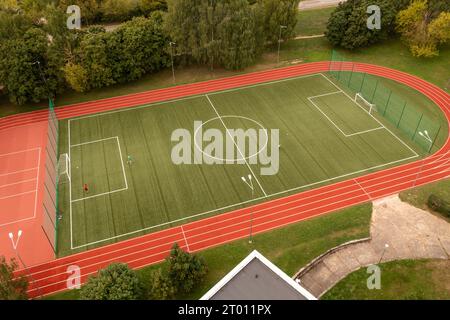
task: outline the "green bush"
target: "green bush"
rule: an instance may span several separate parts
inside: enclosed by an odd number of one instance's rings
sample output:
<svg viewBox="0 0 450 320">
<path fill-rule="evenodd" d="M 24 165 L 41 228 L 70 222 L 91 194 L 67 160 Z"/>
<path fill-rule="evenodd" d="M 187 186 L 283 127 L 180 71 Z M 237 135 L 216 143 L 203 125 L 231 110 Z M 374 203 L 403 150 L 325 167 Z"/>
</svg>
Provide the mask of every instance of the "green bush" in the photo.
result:
<svg viewBox="0 0 450 320">
<path fill-rule="evenodd" d="M 447 202 L 441 198 L 433 194 L 431 194 L 428 199 L 427 203 L 429 208 L 435 211 L 443 214 L 447 216 L 448 217 L 450 217 L 450 203 Z"/>
<path fill-rule="evenodd" d="M 191 292 L 194 287 L 204 279 L 207 273 L 207 268 L 205 262 L 200 258 L 198 256 L 192 255 L 184 251 L 175 243 L 171 251 L 170 255 L 166 260 L 168 265 L 167 270 L 168 277 L 177 290 L 186 293 Z"/>
<path fill-rule="evenodd" d="M 142 289 L 140 285 L 139 280 L 136 274 L 133 270 L 129 269 L 127 265 L 122 263 L 116 263 L 108 266 L 107 268 L 100 270 L 97 276 L 90 277 L 85 285 L 81 288 L 80 299 L 85 300 L 134 300 L 142 297 Z"/>
</svg>

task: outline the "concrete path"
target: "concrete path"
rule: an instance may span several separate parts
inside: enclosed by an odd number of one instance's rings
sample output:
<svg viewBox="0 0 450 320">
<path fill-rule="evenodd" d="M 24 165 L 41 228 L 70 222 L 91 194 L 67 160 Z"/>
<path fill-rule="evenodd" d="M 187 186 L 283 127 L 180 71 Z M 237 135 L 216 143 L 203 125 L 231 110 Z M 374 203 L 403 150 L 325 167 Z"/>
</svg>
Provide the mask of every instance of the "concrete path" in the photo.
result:
<svg viewBox="0 0 450 320">
<path fill-rule="evenodd" d="M 296 277 L 304 287 L 317 297 L 322 295 L 340 280 L 350 273 L 368 265 L 394 260 L 427 258 L 442 259 L 449 259 L 450 251 L 450 223 L 423 210 L 418 209 L 402 201 L 395 195 L 374 202 L 371 226 L 371 238 L 367 241 L 351 244 L 334 251 L 320 259 L 308 270 L 308 267 L 304 268 L 304 272 L 300 271 Z"/>
<path fill-rule="evenodd" d="M 304 10 L 322 8 L 334 6 L 336 6 L 341 2 L 346 1 L 344 0 L 301 0 L 299 4 L 299 10 Z"/>
</svg>

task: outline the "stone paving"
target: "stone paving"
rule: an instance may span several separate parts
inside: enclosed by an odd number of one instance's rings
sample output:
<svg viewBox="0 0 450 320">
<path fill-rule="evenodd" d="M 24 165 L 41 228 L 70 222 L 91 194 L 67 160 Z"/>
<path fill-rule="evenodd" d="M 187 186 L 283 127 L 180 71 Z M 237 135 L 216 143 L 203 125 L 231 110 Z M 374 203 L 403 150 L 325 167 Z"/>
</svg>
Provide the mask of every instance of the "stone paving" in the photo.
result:
<svg viewBox="0 0 450 320">
<path fill-rule="evenodd" d="M 426 211 L 414 207 L 400 200 L 397 195 L 374 201 L 370 233 L 370 240 L 349 245 L 327 255 L 313 267 L 298 276 L 301 284 L 318 298 L 322 295 L 340 280 L 350 273 L 368 265 L 394 260 L 427 258 L 440 259 L 450 259 L 450 223 Z"/>
</svg>

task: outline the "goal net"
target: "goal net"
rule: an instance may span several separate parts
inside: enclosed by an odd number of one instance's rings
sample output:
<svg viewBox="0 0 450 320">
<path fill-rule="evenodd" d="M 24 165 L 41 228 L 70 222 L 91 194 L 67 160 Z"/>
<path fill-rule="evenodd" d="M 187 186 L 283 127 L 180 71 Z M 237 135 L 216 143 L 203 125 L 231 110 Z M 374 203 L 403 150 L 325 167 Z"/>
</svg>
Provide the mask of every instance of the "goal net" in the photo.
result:
<svg viewBox="0 0 450 320">
<path fill-rule="evenodd" d="M 71 178 L 70 173 L 70 159 L 67 153 L 65 153 L 60 155 L 58 162 L 58 183 L 70 183 Z"/>
<path fill-rule="evenodd" d="M 369 113 L 370 114 L 377 111 L 376 105 L 371 103 L 365 99 L 363 95 L 360 93 L 356 93 L 355 95 L 354 102 L 365 108 Z"/>
</svg>

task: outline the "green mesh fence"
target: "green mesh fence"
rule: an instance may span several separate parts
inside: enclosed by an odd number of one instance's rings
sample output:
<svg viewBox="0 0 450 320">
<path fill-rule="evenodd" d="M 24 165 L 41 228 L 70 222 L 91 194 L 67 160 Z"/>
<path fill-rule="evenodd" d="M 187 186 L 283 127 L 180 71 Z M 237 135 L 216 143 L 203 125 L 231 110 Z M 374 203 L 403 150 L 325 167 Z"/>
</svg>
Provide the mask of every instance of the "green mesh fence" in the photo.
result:
<svg viewBox="0 0 450 320">
<path fill-rule="evenodd" d="M 47 139 L 45 149 L 45 168 L 44 187 L 43 210 L 43 214 L 42 229 L 46 236 L 55 253 L 57 252 L 57 240 L 58 218 L 58 161 L 57 157 L 58 153 L 58 140 L 59 124 L 54 109 L 53 101 L 49 99 L 48 127 L 47 128 Z"/>
<path fill-rule="evenodd" d="M 328 74 L 345 90 L 350 91 L 354 94 L 358 93 L 363 96 L 365 100 L 375 105 L 375 109 L 378 115 L 384 118 L 401 131 L 407 137 L 427 152 L 431 152 L 439 135 L 441 129 L 441 125 L 420 112 L 420 106 L 409 105 L 405 99 L 400 95 L 383 85 L 379 78 L 369 74 L 355 71 L 355 65 L 346 60 L 344 56 L 335 51 L 333 51 Z"/>
</svg>

